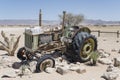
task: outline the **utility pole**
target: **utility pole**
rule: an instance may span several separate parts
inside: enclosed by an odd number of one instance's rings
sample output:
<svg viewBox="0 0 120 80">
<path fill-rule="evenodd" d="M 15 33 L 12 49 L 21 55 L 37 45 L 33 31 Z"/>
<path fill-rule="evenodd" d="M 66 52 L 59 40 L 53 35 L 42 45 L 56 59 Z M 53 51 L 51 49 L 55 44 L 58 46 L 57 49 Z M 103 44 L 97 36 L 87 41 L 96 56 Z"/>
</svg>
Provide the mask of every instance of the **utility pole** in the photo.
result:
<svg viewBox="0 0 120 80">
<path fill-rule="evenodd" d="M 66 11 L 63 11 L 63 17 L 62 28 L 62 32 L 64 32 L 65 26 L 65 19 Z"/>
<path fill-rule="evenodd" d="M 39 17 L 39 26 L 42 26 L 42 12 L 40 8 Z"/>
</svg>

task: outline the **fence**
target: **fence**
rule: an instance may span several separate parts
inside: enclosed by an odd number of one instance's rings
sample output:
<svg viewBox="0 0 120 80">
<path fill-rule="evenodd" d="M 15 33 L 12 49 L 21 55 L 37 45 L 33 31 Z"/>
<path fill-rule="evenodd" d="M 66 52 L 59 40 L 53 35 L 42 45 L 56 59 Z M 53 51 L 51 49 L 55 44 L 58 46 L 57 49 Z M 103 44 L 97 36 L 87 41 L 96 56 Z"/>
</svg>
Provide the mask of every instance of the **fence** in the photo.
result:
<svg viewBox="0 0 120 80">
<path fill-rule="evenodd" d="M 97 32 L 98 33 L 98 37 L 102 36 L 101 35 L 101 33 L 112 33 L 116 34 L 117 38 L 119 38 L 120 32 L 118 31 L 114 32 L 110 32 L 97 30 L 93 30 L 92 32 Z"/>
</svg>

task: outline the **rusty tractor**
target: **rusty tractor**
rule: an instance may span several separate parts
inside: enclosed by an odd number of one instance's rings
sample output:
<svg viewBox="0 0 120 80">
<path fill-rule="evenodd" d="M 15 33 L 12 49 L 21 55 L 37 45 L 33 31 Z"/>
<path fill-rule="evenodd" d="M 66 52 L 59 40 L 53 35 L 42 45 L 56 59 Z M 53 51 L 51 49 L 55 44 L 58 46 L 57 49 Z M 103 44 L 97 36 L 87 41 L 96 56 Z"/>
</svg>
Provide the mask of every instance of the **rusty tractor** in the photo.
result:
<svg viewBox="0 0 120 80">
<path fill-rule="evenodd" d="M 79 61 L 81 62 L 85 62 L 90 60 L 90 56 L 92 51 L 96 51 L 97 49 L 97 41 L 95 36 L 91 34 L 91 33 L 90 29 L 86 27 L 72 26 L 68 29 L 65 29 L 64 24 L 62 28 L 63 29 L 53 31 L 43 32 L 41 27 L 38 27 L 25 29 L 25 47 L 20 48 L 18 51 L 17 56 L 20 60 L 24 61 L 35 60 L 37 61 L 36 70 L 38 72 L 44 71 L 47 67 L 55 67 L 55 58 L 63 56 L 63 55 L 66 56 L 67 60 L 69 60 L 71 62 L 75 62 Z M 65 12 L 64 15 L 65 17 Z"/>
</svg>

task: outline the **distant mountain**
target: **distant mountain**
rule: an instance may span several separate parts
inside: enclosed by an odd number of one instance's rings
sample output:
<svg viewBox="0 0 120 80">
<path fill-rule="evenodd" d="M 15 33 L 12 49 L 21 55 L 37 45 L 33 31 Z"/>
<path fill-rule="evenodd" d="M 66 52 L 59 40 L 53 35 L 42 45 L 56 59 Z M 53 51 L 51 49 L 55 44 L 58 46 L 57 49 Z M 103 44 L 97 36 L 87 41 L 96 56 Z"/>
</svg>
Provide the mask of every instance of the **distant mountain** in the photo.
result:
<svg viewBox="0 0 120 80">
<path fill-rule="evenodd" d="M 0 25 L 39 25 L 39 21 L 37 20 L 0 20 Z M 96 20 L 87 19 L 85 20 L 80 24 L 83 25 L 120 25 L 120 21 L 110 21 Z M 44 20 L 43 19 L 42 24 L 47 25 L 53 25 L 60 24 L 60 22 L 55 20 Z"/>
<path fill-rule="evenodd" d="M 37 20 L 0 20 L 0 25 L 39 25 L 39 21 Z M 48 20 L 43 20 L 42 23 L 43 24 L 47 25 L 58 24 L 59 22 L 60 21 L 50 20 L 52 21 Z"/>
<path fill-rule="evenodd" d="M 120 21 L 108 21 L 98 20 L 94 20 L 88 19 L 86 20 L 85 20 L 80 24 L 85 25 L 120 25 Z"/>
</svg>

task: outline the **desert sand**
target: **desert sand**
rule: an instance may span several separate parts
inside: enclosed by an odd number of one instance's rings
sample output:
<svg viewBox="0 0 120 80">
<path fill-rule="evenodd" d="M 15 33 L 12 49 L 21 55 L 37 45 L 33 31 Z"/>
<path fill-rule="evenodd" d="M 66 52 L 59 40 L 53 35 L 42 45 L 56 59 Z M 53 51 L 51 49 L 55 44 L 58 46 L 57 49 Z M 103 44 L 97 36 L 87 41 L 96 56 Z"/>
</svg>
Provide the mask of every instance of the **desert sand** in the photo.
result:
<svg viewBox="0 0 120 80">
<path fill-rule="evenodd" d="M 49 74 L 44 72 L 40 73 L 35 73 L 31 74 L 28 76 L 23 76 L 21 79 L 19 76 L 15 78 L 0 78 L 0 79 L 1 80 L 106 80 L 100 77 L 102 76 L 104 72 L 105 73 L 108 66 L 109 65 L 105 65 L 98 63 L 97 62 L 97 66 L 91 66 L 84 64 L 86 63 L 81 63 L 81 65 L 84 65 L 86 70 L 86 72 L 82 74 L 79 74 L 75 72 L 70 72 L 64 75 L 61 75 L 57 73 L 56 72 L 52 73 Z M 102 49 L 107 52 L 111 54 L 109 58 L 110 59 L 112 60 L 114 57 L 119 56 L 120 56 L 120 54 L 118 52 L 120 49 L 120 38 L 117 38 L 116 33 L 115 35 L 107 34 L 103 34 L 99 37 L 98 38 L 97 33 L 93 32 L 95 33 L 91 33 L 97 37 L 98 45 L 98 50 L 101 49 Z M 11 33 L 16 35 L 17 36 L 21 35 L 21 38 L 19 44 L 19 48 L 24 46 L 24 31 L 25 27 L 19 28 L 21 27 L 13 27 L 15 28 L 8 27 L 2 28 L 1 26 L 0 31 L 1 33 L 2 29 L 7 35 L 11 34 Z M 120 27 L 91 27 L 90 26 L 91 30 L 95 30 L 114 31 L 120 30 Z M 0 77 L 1 77 L 4 72 L 5 71 L 8 69 L 4 68 L 2 69 L 0 69 Z M 20 61 L 15 55 L 12 60 L 15 60 L 16 62 L 20 62 Z M 0 56 L 4 54 L 6 54 L 6 52 L 0 50 Z M 3 40 L 1 36 L 0 35 L 0 40 Z M 116 79 L 119 80 L 120 80 L 120 76 Z"/>
</svg>

